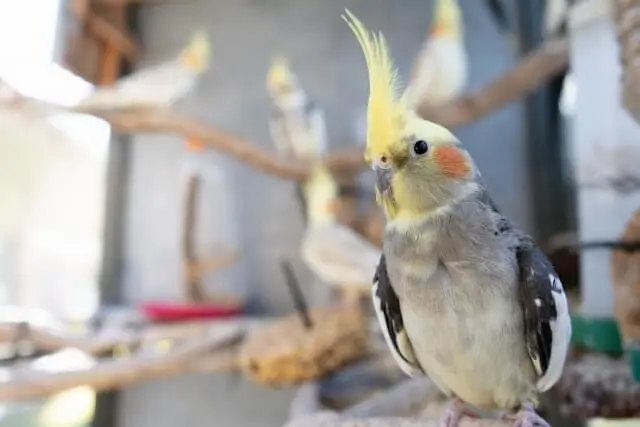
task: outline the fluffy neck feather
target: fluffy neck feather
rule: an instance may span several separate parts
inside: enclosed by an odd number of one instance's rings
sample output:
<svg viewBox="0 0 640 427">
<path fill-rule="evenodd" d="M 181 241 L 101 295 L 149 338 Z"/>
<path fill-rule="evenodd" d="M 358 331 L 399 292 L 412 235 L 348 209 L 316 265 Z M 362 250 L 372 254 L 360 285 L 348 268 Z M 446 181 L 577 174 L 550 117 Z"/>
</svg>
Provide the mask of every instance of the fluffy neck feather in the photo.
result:
<svg viewBox="0 0 640 427">
<path fill-rule="evenodd" d="M 477 182 L 450 182 L 440 186 L 424 185 L 406 179 L 401 175 L 394 179 L 393 201 L 385 198 L 382 202 L 388 221 L 401 220 L 423 220 L 428 217 L 447 211 L 453 205 L 480 191 L 481 187 Z"/>
<path fill-rule="evenodd" d="M 434 23 L 430 34 L 435 37 L 445 37 L 453 39 L 460 39 L 463 35 L 463 23 L 462 23 L 460 7 L 457 3 L 457 0 L 436 0 L 435 15 Z"/>
</svg>

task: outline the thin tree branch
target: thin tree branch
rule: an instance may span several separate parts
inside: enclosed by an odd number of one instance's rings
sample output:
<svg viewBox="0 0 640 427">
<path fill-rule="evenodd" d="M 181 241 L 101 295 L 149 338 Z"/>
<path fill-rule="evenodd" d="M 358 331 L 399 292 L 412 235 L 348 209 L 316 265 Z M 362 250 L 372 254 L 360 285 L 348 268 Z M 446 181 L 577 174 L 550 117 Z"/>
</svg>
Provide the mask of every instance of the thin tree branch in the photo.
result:
<svg viewBox="0 0 640 427">
<path fill-rule="evenodd" d="M 93 113 L 97 116 L 106 120 L 118 131 L 126 133 L 153 133 L 170 134 L 190 137 L 201 141 L 205 144 L 221 153 L 228 155 L 260 171 L 285 179 L 305 179 L 309 169 L 307 163 L 292 159 L 286 159 L 262 149 L 238 136 L 211 127 L 200 121 L 165 110 L 136 110 L 136 111 L 117 113 Z"/>
<path fill-rule="evenodd" d="M 286 427 L 436 427 L 440 425 L 439 421 L 434 419 L 414 417 L 415 418 L 402 418 L 398 417 L 392 418 L 343 419 L 332 416 L 333 414 L 321 413 L 308 418 L 298 419 L 286 425 Z M 462 418 L 457 426 L 462 427 L 507 427 L 511 426 L 507 422 L 498 420 Z"/>
<path fill-rule="evenodd" d="M 181 340 L 209 333 L 212 328 L 224 327 L 236 325 L 243 328 L 249 328 L 263 323 L 264 321 L 258 318 L 251 318 L 247 317 L 233 319 L 225 321 L 195 321 L 172 325 L 152 326 L 147 330 L 137 333 L 126 331 L 107 331 L 97 335 L 76 336 L 62 335 L 29 325 L 25 339 L 38 351 L 49 353 L 61 350 L 65 348 L 75 348 L 96 357 L 104 355 L 118 346 L 131 347 L 141 343 L 147 343 L 162 340 Z M 21 324 L 14 322 L 0 322 L 0 343 L 7 343 L 13 340 Z"/>
<path fill-rule="evenodd" d="M 418 378 L 416 379 L 409 379 L 400 383 L 383 393 L 377 394 L 366 400 L 342 412 L 341 416 L 348 418 L 380 417 L 401 416 L 409 416 L 418 412 L 420 408 L 425 406 L 427 402 L 438 397 L 439 392 L 427 378 Z"/>
<path fill-rule="evenodd" d="M 256 169 L 271 175 L 286 179 L 304 180 L 309 172 L 309 166 L 306 162 L 292 158 L 285 158 L 262 149 L 238 136 L 212 127 L 194 119 L 179 115 L 167 110 L 138 110 L 114 113 L 70 109 L 76 112 L 92 114 L 107 121 L 117 130 L 124 133 L 156 133 L 180 135 L 197 139 L 217 151 L 230 156 Z M 338 155 L 327 155 L 324 160 L 325 165 L 334 172 L 349 170 L 363 166 L 362 151 L 361 147 L 352 147 L 341 151 Z"/>
<path fill-rule="evenodd" d="M 166 354 L 149 356 L 139 356 L 129 359 L 104 362 L 93 368 L 67 372 L 47 373 L 31 370 L 26 373 L 18 372 L 14 378 L 5 382 L 0 382 L 0 401 L 14 401 L 40 398 L 68 388 L 84 385 L 100 390 L 109 389 L 119 387 L 143 380 L 166 376 L 184 371 L 190 368 L 199 370 L 198 361 L 210 352 L 225 348 L 237 342 L 243 332 L 241 328 L 236 326 L 225 330 L 215 329 L 215 333 L 211 333 L 207 336 L 196 337 Z M 235 365 L 228 366 L 234 361 L 223 356 L 220 360 L 221 365 L 217 366 L 220 370 L 231 370 Z M 209 370 L 213 367 L 209 359 Z"/>
<path fill-rule="evenodd" d="M 421 416 L 421 410 L 430 402 L 436 401 L 441 394 L 427 378 L 417 378 L 404 381 L 385 392 L 376 395 L 342 412 L 320 411 L 311 415 L 300 415 L 291 419 L 284 427 L 424 427 L 439 426 L 439 420 Z M 473 419 L 464 417 L 459 424 L 460 427 L 497 427 L 510 426 L 507 422 L 496 419 Z"/>
<path fill-rule="evenodd" d="M 137 110 L 117 112 L 93 111 L 84 111 L 72 108 L 65 108 L 69 111 L 91 114 L 106 120 L 118 131 L 128 133 L 154 133 L 171 134 L 190 137 L 198 140 L 216 150 L 265 173 L 285 179 L 303 180 L 308 176 L 309 166 L 306 162 L 290 158 L 285 158 L 256 146 L 240 137 L 214 128 L 198 120 L 183 116 L 167 110 Z M 468 93 L 451 102 L 441 106 L 421 106 L 418 113 L 423 117 L 448 127 L 462 126 L 481 118 L 509 102 L 526 95 L 552 76 L 566 68 L 568 63 L 568 41 L 564 38 L 549 41 L 527 56 L 516 66 L 477 91 Z M 364 166 L 362 147 L 349 147 L 324 157 L 324 164 L 335 173 L 359 169 Z"/>
</svg>

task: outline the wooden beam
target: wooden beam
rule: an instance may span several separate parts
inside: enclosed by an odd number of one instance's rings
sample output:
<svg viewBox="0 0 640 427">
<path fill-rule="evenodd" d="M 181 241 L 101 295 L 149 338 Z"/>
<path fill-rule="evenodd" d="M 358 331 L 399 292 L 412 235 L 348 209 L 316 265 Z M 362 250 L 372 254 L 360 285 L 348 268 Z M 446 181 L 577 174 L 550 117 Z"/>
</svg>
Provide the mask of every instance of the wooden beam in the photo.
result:
<svg viewBox="0 0 640 427">
<path fill-rule="evenodd" d="M 122 64 L 122 54 L 119 46 L 114 43 L 110 40 L 101 40 L 103 47 L 101 54 L 99 72 L 97 83 L 99 85 L 110 85 L 116 82 L 120 76 Z M 97 5 L 94 13 L 101 16 L 117 28 L 121 28 L 123 32 L 126 31 L 126 6 L 120 5 L 108 7 Z"/>
<path fill-rule="evenodd" d="M 139 53 L 138 47 L 133 37 L 129 35 L 127 31 L 123 27 L 113 24 L 103 17 L 96 15 L 90 15 L 87 19 L 87 30 L 102 40 L 114 46 L 130 61 L 135 61 Z"/>
</svg>

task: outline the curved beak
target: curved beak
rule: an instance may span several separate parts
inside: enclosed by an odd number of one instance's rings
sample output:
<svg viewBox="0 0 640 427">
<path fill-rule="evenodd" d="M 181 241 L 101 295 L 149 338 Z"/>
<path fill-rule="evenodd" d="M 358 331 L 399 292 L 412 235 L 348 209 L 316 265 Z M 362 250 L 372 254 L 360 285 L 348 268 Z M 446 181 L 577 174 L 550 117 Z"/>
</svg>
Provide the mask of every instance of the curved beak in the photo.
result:
<svg viewBox="0 0 640 427">
<path fill-rule="evenodd" d="M 388 165 L 377 163 L 373 163 L 372 167 L 376 175 L 376 187 L 381 195 L 384 195 L 391 190 L 391 186 L 393 174 L 393 169 Z"/>
</svg>

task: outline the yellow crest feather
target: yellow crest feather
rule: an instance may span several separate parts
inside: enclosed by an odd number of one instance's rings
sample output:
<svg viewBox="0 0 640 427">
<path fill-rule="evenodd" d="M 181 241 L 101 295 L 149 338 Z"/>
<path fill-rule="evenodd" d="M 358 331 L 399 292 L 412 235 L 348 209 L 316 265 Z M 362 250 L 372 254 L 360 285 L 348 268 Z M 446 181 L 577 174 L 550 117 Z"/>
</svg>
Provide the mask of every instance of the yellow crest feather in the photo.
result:
<svg viewBox="0 0 640 427">
<path fill-rule="evenodd" d="M 369 76 L 369 95 L 367 113 L 367 140 L 365 157 L 368 161 L 373 156 L 379 156 L 401 139 L 406 110 L 402 101 L 403 97 L 399 96 L 400 80 L 389 51 L 385 37 L 381 32 L 375 33 L 369 32 L 355 15 L 346 9 L 343 18 L 355 35 L 363 51 Z"/>
<path fill-rule="evenodd" d="M 207 31 L 203 29 L 197 29 L 192 35 L 186 47 L 180 52 L 180 60 L 183 65 L 190 70 L 196 73 L 200 73 L 205 70 L 208 66 L 211 48 Z"/>
<path fill-rule="evenodd" d="M 279 55 L 272 58 L 271 65 L 267 74 L 267 86 L 271 88 L 275 88 L 279 86 L 288 86 L 292 85 L 295 78 L 292 73 L 287 60 L 283 55 Z"/>
<path fill-rule="evenodd" d="M 432 30 L 432 35 L 445 35 L 449 37 L 459 38 L 462 37 L 463 26 L 461 10 L 457 0 L 437 0 L 435 7 L 435 15 L 434 24 Z"/>
</svg>

